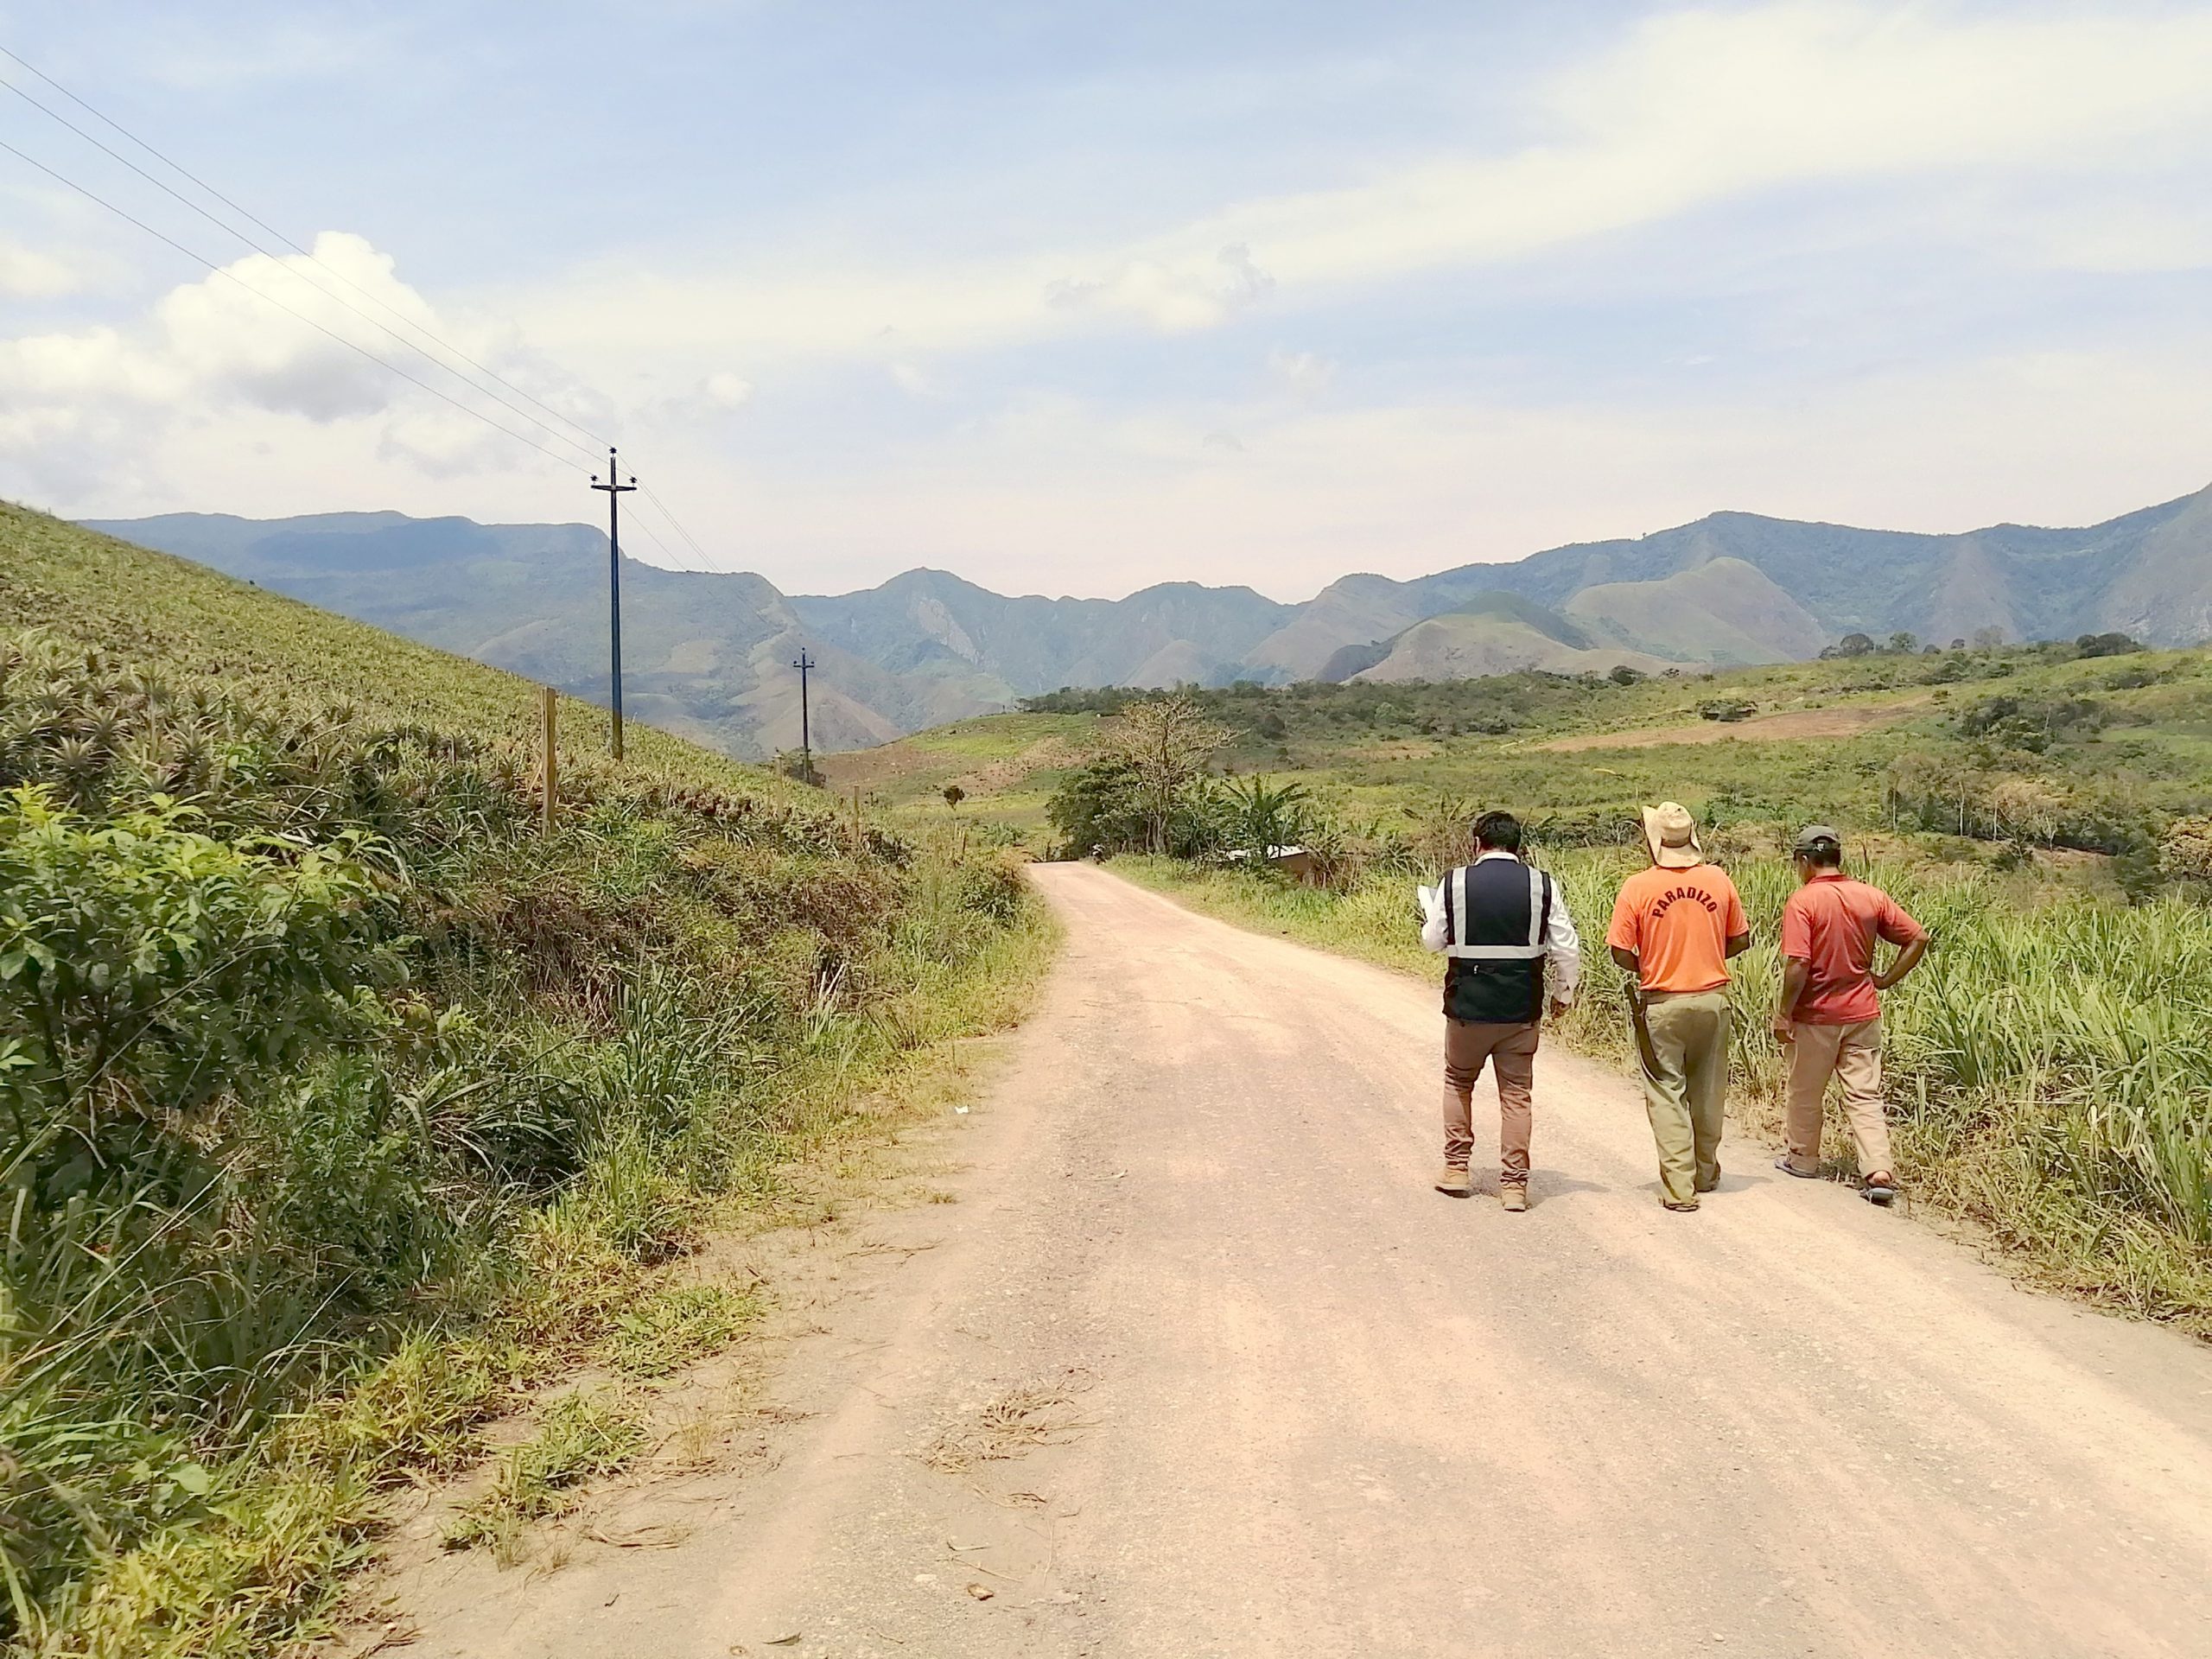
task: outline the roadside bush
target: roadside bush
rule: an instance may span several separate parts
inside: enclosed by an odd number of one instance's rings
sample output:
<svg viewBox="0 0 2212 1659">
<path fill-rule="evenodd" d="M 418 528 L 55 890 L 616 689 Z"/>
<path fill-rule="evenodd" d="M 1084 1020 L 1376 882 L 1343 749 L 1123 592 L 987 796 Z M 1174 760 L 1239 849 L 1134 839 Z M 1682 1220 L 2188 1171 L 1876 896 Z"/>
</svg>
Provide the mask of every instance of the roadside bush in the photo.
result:
<svg viewBox="0 0 2212 1659">
<path fill-rule="evenodd" d="M 995 1014 L 971 986 L 1031 914 L 1018 874 L 995 857 L 950 861 L 781 798 L 582 763 L 559 832 L 541 836 L 524 755 L 505 741 L 393 724 L 283 688 L 242 696 L 214 675 L 184 694 L 146 672 L 42 637 L 0 639 L 0 1636 L 29 1654 L 260 1653 L 316 1615 L 362 1542 L 378 1491 L 410 1466 L 466 1460 L 474 1422 L 616 1328 L 657 1264 L 689 1248 L 719 1192 L 747 1191 L 912 1047 Z"/>
</svg>

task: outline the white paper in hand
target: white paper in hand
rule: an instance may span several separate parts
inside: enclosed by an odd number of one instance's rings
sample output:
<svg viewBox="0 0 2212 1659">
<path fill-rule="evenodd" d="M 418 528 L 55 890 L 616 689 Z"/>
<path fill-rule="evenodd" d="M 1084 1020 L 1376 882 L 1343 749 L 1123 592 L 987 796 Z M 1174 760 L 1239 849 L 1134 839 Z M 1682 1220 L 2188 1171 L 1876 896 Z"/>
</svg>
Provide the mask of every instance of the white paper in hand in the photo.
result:
<svg viewBox="0 0 2212 1659">
<path fill-rule="evenodd" d="M 1426 918 L 1433 918 L 1440 914 L 1442 906 L 1441 884 L 1434 887 L 1417 884 L 1416 890 L 1418 902 Z"/>
</svg>

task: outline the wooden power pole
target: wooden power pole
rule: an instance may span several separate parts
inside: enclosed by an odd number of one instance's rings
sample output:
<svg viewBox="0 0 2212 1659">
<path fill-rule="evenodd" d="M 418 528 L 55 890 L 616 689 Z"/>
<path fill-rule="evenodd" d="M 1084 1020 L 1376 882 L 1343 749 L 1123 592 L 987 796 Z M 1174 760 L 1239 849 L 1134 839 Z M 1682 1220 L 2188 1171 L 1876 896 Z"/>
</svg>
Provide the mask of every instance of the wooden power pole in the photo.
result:
<svg viewBox="0 0 2212 1659">
<path fill-rule="evenodd" d="M 623 734 L 619 524 L 619 495 L 637 489 L 634 474 L 627 484 L 620 483 L 617 472 L 617 451 L 610 446 L 608 479 L 603 483 L 593 474 L 591 487 L 609 494 L 611 690 L 611 752 L 617 761 L 623 758 Z"/>
<path fill-rule="evenodd" d="M 550 835 L 555 828 L 558 795 L 558 772 L 556 740 L 557 695 L 551 686 L 540 689 L 542 761 L 541 833 Z"/>
<path fill-rule="evenodd" d="M 814 776 L 810 756 L 810 721 L 809 695 L 809 676 L 817 665 L 803 646 L 800 656 L 791 665 L 800 672 L 802 700 L 802 774 L 804 781 L 813 783 Z"/>
</svg>

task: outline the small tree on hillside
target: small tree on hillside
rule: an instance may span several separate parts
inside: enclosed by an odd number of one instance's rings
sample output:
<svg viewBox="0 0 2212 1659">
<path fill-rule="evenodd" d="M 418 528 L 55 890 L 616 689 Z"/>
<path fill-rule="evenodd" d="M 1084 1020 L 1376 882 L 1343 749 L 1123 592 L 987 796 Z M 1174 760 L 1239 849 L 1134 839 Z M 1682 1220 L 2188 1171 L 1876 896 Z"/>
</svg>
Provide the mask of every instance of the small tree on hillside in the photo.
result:
<svg viewBox="0 0 2212 1659">
<path fill-rule="evenodd" d="M 956 811 L 965 798 L 965 791 L 957 784 L 948 784 L 942 791 L 942 796 L 949 808 Z"/>
<path fill-rule="evenodd" d="M 1226 728 L 1207 718 L 1192 696 L 1181 691 L 1131 703 L 1107 724 L 1106 747 L 1126 763 L 1135 779 L 1147 826 L 1147 847 L 1156 853 L 1169 851 L 1169 830 L 1179 807 L 1206 775 L 1211 758 L 1234 734 Z"/>
<path fill-rule="evenodd" d="M 2076 651 L 2081 657 L 2099 657 L 2134 653 L 2145 648 L 2136 640 L 2124 632 L 2109 632 L 2080 635 L 2075 642 Z"/>
</svg>

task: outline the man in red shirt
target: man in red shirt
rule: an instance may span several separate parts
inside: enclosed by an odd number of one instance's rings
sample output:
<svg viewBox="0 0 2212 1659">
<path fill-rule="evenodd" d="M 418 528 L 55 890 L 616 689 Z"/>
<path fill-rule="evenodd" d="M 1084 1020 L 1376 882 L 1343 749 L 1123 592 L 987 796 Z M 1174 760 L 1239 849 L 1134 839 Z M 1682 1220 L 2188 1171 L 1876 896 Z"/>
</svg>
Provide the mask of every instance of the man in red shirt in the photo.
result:
<svg viewBox="0 0 2212 1659">
<path fill-rule="evenodd" d="M 1785 1154 L 1776 1165 L 1786 1173 L 1808 1179 L 1817 1175 L 1826 1089 L 1831 1074 L 1839 1077 L 1863 1179 L 1862 1194 L 1878 1205 L 1892 1202 L 1897 1187 L 1883 1106 L 1878 995 L 1912 972 L 1926 950 L 1929 937 L 1920 925 L 1882 890 L 1843 874 L 1840 836 L 1833 827 L 1815 823 L 1802 830 L 1792 850 L 1801 886 L 1784 905 L 1779 935 L 1784 972 L 1774 1032 L 1789 1060 Z M 1873 969 L 1878 938 L 1899 947 L 1885 969 Z"/>
</svg>

